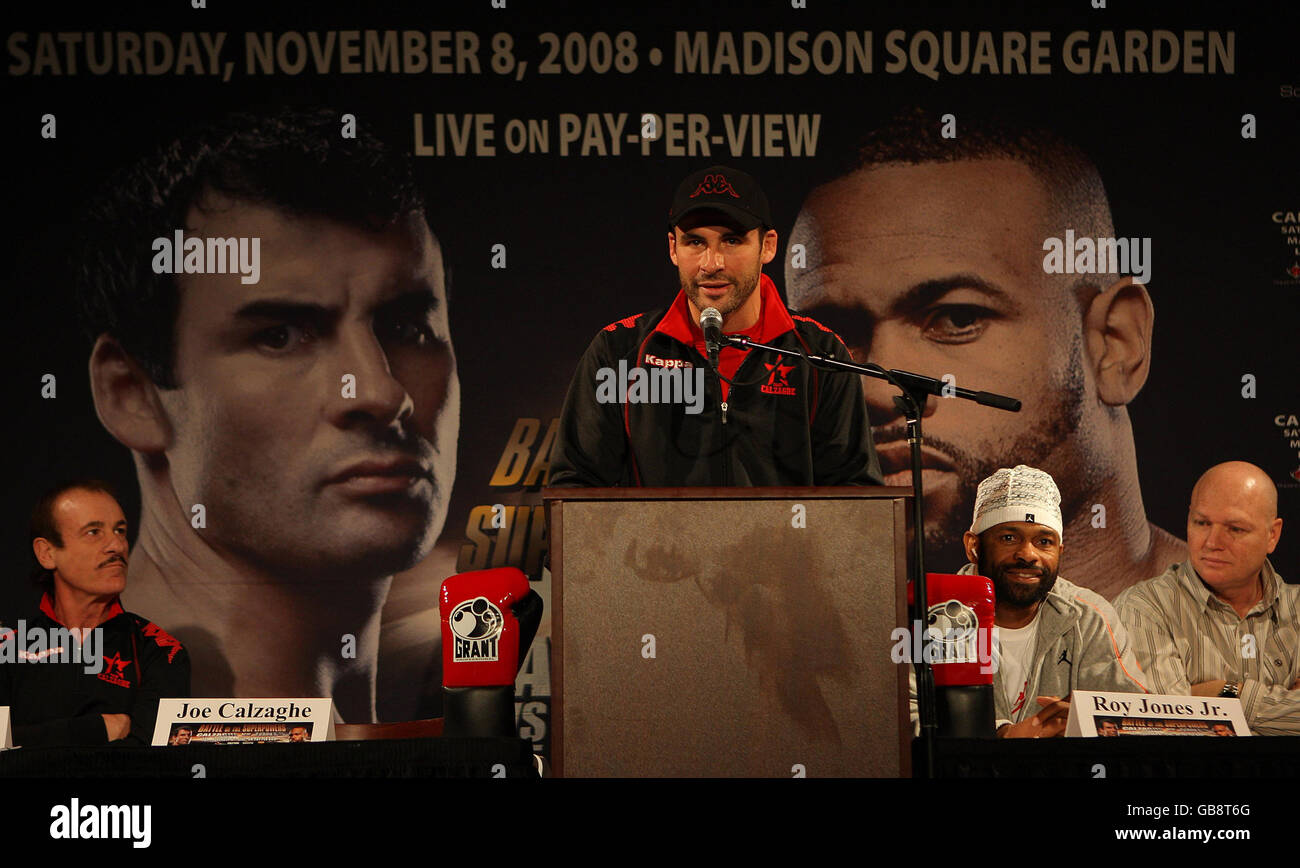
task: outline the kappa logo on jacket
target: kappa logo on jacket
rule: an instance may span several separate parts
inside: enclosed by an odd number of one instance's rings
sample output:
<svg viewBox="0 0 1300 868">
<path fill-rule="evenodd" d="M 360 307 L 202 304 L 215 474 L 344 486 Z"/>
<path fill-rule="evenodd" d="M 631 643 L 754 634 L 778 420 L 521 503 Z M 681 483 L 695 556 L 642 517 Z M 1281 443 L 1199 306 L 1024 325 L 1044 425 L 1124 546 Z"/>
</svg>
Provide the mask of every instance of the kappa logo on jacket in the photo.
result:
<svg viewBox="0 0 1300 868">
<path fill-rule="evenodd" d="M 678 359 L 667 359 L 648 353 L 644 357 L 645 364 L 663 368 L 693 368 L 694 364 L 688 360 Z"/>
<path fill-rule="evenodd" d="M 775 395 L 792 396 L 796 394 L 796 388 L 789 383 L 788 377 L 790 372 L 794 370 L 794 365 L 787 366 L 779 363 L 773 364 L 763 363 L 770 373 L 766 384 L 759 389 L 762 393 Z"/>
</svg>

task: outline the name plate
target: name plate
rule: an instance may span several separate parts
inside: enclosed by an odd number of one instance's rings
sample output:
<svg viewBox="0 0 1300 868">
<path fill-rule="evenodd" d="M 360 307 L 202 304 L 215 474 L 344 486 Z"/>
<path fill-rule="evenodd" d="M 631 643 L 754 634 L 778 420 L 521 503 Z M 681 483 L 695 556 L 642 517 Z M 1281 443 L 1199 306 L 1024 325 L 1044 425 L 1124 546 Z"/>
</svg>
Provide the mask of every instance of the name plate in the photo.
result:
<svg viewBox="0 0 1300 868">
<path fill-rule="evenodd" d="M 197 744 L 245 744 L 321 742 L 334 740 L 334 718 L 331 698 L 202 698 L 198 699 L 161 699 L 152 740 L 154 746 Z"/>
<path fill-rule="evenodd" d="M 4 750 L 12 748 L 12 738 L 10 722 L 10 706 L 0 706 L 0 750 Z"/>
<path fill-rule="evenodd" d="M 1240 700 L 1215 697 L 1112 693 L 1074 690 L 1071 697 L 1070 712 L 1065 735 L 1083 737 L 1145 735 L 1247 736 L 1252 734 L 1247 726 Z"/>
</svg>

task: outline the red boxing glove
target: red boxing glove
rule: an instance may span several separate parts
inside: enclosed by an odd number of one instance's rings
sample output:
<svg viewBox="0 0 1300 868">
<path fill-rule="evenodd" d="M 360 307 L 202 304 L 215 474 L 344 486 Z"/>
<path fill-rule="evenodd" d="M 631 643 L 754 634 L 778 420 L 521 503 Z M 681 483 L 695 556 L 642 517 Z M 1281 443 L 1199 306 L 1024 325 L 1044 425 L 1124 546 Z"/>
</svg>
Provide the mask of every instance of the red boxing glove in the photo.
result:
<svg viewBox="0 0 1300 868">
<path fill-rule="evenodd" d="M 995 608 L 993 581 L 978 575 L 955 575 L 927 573 L 926 579 L 928 602 L 927 622 L 924 629 L 936 638 L 932 664 L 935 687 L 993 684 L 992 642 Z M 909 605 L 914 602 L 913 588 L 909 582 L 908 591 Z"/>
<path fill-rule="evenodd" d="M 511 606 L 530 593 L 529 580 L 519 568 L 506 567 L 463 573 L 446 579 L 441 587 L 440 604 L 444 688 L 513 686 L 520 659 L 520 626 Z"/>
</svg>

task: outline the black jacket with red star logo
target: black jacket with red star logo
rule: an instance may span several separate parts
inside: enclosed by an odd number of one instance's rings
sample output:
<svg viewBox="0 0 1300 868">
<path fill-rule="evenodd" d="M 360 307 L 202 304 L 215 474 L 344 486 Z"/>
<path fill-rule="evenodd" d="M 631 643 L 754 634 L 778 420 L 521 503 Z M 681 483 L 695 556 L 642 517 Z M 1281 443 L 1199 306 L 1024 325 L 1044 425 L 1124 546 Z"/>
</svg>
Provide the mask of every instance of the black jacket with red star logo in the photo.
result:
<svg viewBox="0 0 1300 868">
<path fill-rule="evenodd" d="M 548 481 L 551 486 L 786 486 L 881 484 L 881 472 L 872 440 L 859 378 L 851 373 L 819 370 L 803 359 L 784 357 L 762 350 L 722 349 L 718 369 L 735 371 L 730 389 L 709 369 L 702 334 L 682 292 L 668 309 L 630 317 L 606 326 L 589 345 L 571 382 L 562 413 Z M 743 333 L 764 344 L 847 360 L 852 356 L 837 335 L 815 320 L 789 312 L 769 277 L 761 276 L 762 309 L 758 324 Z M 693 378 L 695 370 L 705 370 L 703 407 L 695 414 L 681 401 L 641 401 L 631 389 L 614 394 L 608 383 L 634 369 L 676 371 Z"/>
<path fill-rule="evenodd" d="M 104 745 L 108 739 L 102 714 L 128 714 L 131 719 L 130 734 L 118 744 L 150 745 L 160 698 L 188 698 L 190 689 L 190 661 L 187 653 L 178 641 L 146 619 L 125 611 L 115 599 L 109 610 L 109 619 L 99 625 L 102 668 L 92 673 L 71 640 L 66 642 L 66 632 L 50 633 L 64 626 L 57 622 L 49 593 L 40 601 L 40 614 L 0 627 L 0 706 L 9 705 L 14 745 L 33 746 Z M 58 651 L 49 647 L 52 637 L 58 637 Z"/>
</svg>

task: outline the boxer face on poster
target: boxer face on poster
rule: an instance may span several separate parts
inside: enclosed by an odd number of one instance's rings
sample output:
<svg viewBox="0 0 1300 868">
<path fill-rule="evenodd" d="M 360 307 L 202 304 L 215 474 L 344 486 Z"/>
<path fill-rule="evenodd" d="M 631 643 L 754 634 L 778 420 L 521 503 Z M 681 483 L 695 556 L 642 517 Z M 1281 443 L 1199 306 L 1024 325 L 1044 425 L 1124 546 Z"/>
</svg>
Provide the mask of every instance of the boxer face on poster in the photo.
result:
<svg viewBox="0 0 1300 868">
<path fill-rule="evenodd" d="M 1092 195 L 1058 196 L 1026 161 L 994 154 L 944 161 L 928 158 L 870 163 L 811 192 L 792 231 L 791 243 L 806 245 L 806 268 L 786 267 L 789 301 L 839 331 L 857 359 L 938 377 L 952 374 L 958 387 L 997 392 L 1021 399 L 1023 411 L 1012 414 L 962 400 L 930 397 L 923 420 L 927 547 L 936 564 L 961 560 L 961 538 L 968 525 L 978 482 L 998 467 L 1024 463 L 1044 469 L 1058 481 L 1071 550 L 1063 559 L 1062 574 L 1109 597 L 1183 556 L 1182 543 L 1147 522 L 1138 483 L 1132 434 L 1125 406 L 1143 386 L 1150 366 L 1153 308 L 1145 288 L 1127 276 L 1047 274 L 1043 267 L 1043 241 L 1070 228 L 1091 236 L 1114 235 L 1099 181 Z M 887 484 L 908 485 L 910 461 L 904 419 L 892 403 L 894 389 L 880 380 L 862 379 Z"/>
<path fill-rule="evenodd" d="M 237 274 L 184 275 L 180 280 L 175 373 L 181 387 L 157 392 L 168 429 L 146 447 L 163 447 L 172 489 L 182 504 L 203 504 L 211 518 L 199 535 L 245 572 L 273 576 L 279 582 L 343 582 L 406 568 L 429 551 L 446 514 L 446 481 L 454 472 L 456 412 L 446 413 L 453 369 L 440 251 L 422 218 L 414 216 L 381 233 L 313 217 L 292 218 L 263 206 L 229 201 L 192 211 L 186 225 L 199 237 L 259 236 L 264 251 L 260 282 L 244 286 Z"/>
<path fill-rule="evenodd" d="M 274 118 L 244 117 L 215 135 L 201 133 L 178 149 L 200 155 L 177 161 L 191 176 L 158 159 L 145 170 L 165 180 L 163 209 L 142 210 L 129 182 L 120 185 L 114 209 L 92 210 L 101 222 L 129 226 L 134 234 L 115 243 L 142 259 L 114 275 L 111 253 L 89 262 L 108 265 L 86 279 L 91 330 L 103 318 L 89 365 L 96 409 L 107 430 L 134 453 L 142 500 L 141 528 L 132 565 L 132 597 L 191 645 L 196 693 L 219 696 L 331 696 L 345 721 L 375 720 L 380 616 L 394 572 L 409 568 L 430 552 L 443 525 L 455 466 L 460 394 L 449 330 L 442 254 L 409 183 L 375 142 L 339 145 L 336 115 L 286 113 Z M 177 229 L 188 239 L 257 239 L 260 259 L 254 271 L 205 269 L 155 278 L 147 235 L 168 237 Z M 147 334 L 119 309 L 149 301 L 158 322 Z M 395 686 L 415 696 L 428 691 L 422 668 Z M 334 152 L 320 164 L 316 144 L 323 140 Z"/>
</svg>

